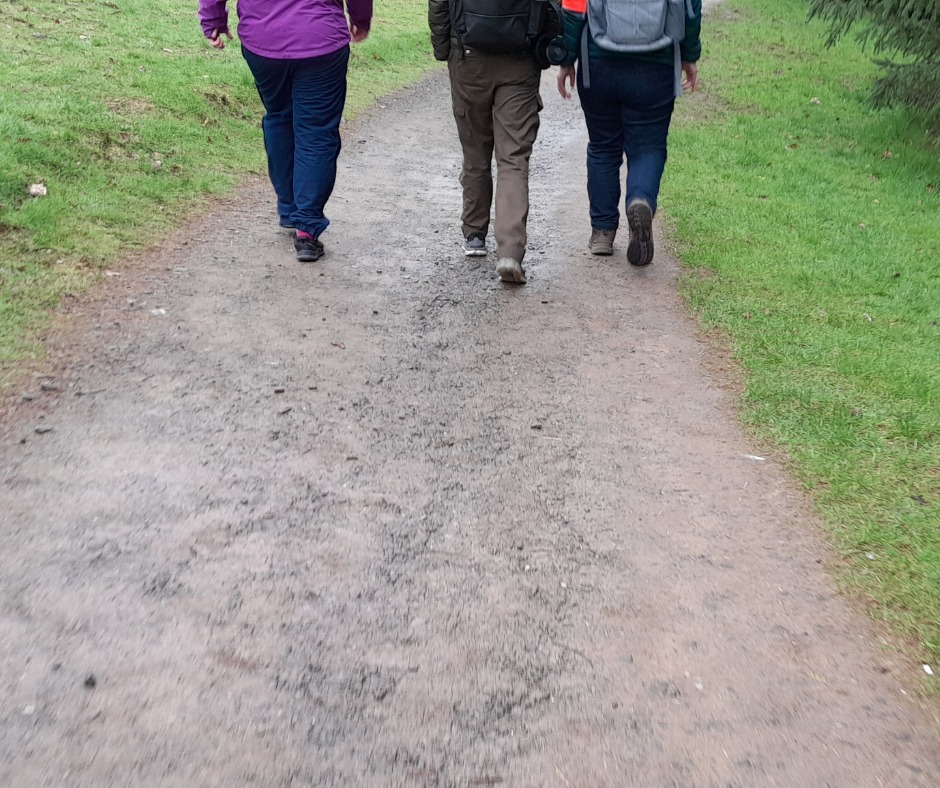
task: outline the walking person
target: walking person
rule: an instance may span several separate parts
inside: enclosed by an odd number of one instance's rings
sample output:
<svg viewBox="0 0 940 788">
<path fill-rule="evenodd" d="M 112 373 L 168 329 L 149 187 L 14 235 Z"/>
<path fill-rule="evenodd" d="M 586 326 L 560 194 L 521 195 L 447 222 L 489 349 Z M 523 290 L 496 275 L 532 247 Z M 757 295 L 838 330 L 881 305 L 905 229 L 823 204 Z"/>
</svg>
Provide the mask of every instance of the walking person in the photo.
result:
<svg viewBox="0 0 940 788">
<path fill-rule="evenodd" d="M 621 195 L 620 169 L 625 155 L 627 162 L 625 209 L 630 234 L 626 259 L 635 266 L 649 265 L 654 255 L 652 223 L 667 157 L 667 137 L 676 96 L 684 90 L 695 91 L 698 80 L 697 62 L 701 53 L 700 35 L 703 0 L 562 0 L 565 45 L 568 53 L 558 73 L 558 91 L 568 100 L 575 78 L 589 136 L 587 151 L 587 184 L 591 230 L 589 249 L 595 255 L 611 255 L 620 220 L 619 206 Z"/>
<path fill-rule="evenodd" d="M 500 17 L 464 13 L 472 0 L 429 0 L 429 22 L 434 58 L 448 63 L 453 111 L 463 155 L 460 181 L 463 191 L 462 228 L 466 256 L 485 256 L 494 192 L 492 161 L 495 153 L 497 171 L 494 230 L 498 259 L 496 270 L 502 282 L 524 284 L 526 279 L 523 263 L 527 240 L 529 158 L 539 129 L 539 113 L 543 106 L 539 95 L 540 71 L 529 41 L 503 43 L 501 36 L 517 31 L 526 32 L 530 12 L 543 13 L 543 9 L 533 9 L 531 0 L 507 0 L 499 10 Z M 512 19 L 526 20 L 522 24 L 509 24 Z"/>
<path fill-rule="evenodd" d="M 294 229 L 294 245 L 299 262 L 314 262 L 325 253 L 320 237 L 330 223 L 323 211 L 335 185 L 338 157 L 341 147 L 339 128 L 345 103 L 350 41 L 359 43 L 368 37 L 373 9 L 372 0 L 346 0 L 349 21 L 344 13 L 343 0 L 237 0 L 238 30 L 243 55 L 252 74 L 266 112 L 262 124 L 269 174 L 276 196 L 280 226 Z M 216 49 L 225 49 L 225 39 L 232 40 L 228 24 L 227 0 L 199 0 L 199 17 L 203 32 Z"/>
</svg>

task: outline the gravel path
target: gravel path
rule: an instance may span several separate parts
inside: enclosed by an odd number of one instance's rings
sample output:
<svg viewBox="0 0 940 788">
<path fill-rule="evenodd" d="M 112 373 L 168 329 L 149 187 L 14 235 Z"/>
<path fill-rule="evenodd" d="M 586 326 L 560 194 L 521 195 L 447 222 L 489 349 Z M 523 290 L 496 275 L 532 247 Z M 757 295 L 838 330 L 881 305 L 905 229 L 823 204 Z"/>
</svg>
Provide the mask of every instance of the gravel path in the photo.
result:
<svg viewBox="0 0 940 788">
<path fill-rule="evenodd" d="M 310 266 L 294 262 L 289 236 L 273 227 L 270 189 L 260 182 L 188 227 L 144 260 L 126 260 L 95 294 L 77 299 L 52 343 L 53 365 L 8 403 L 0 427 L 0 785 L 21 786 L 932 786 L 940 783 L 937 725 L 903 693 L 895 674 L 912 669 L 878 646 L 875 632 L 836 595 L 813 520 L 782 469 L 742 436 L 728 395 L 705 370 L 711 357 L 674 293 L 675 264 L 661 253 L 646 271 L 627 266 L 623 238 L 613 259 L 588 255 L 583 128 L 576 105 L 562 106 L 545 86 L 546 112 L 534 162 L 528 286 L 511 290 L 495 281 L 493 257 L 468 263 L 459 250 L 459 156 L 444 74 L 438 73 L 347 128 L 325 259 Z"/>
</svg>

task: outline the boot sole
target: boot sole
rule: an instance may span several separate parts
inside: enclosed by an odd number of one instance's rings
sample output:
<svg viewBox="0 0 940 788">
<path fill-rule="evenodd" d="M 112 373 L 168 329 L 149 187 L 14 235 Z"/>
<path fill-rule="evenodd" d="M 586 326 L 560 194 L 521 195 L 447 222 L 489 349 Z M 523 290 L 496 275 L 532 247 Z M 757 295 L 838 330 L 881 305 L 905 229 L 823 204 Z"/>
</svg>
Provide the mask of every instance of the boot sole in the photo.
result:
<svg viewBox="0 0 940 788">
<path fill-rule="evenodd" d="M 627 258 L 629 263 L 635 266 L 646 266 L 653 260 L 654 248 L 652 230 L 652 212 L 649 205 L 644 202 L 638 201 L 631 204 L 627 209 L 627 218 L 630 231 L 630 239 L 627 250 Z"/>
<path fill-rule="evenodd" d="M 513 262 L 514 263 L 505 263 L 501 262 L 496 266 L 496 271 L 499 276 L 500 280 L 506 283 L 523 284 L 527 281 L 521 265 Z"/>
</svg>

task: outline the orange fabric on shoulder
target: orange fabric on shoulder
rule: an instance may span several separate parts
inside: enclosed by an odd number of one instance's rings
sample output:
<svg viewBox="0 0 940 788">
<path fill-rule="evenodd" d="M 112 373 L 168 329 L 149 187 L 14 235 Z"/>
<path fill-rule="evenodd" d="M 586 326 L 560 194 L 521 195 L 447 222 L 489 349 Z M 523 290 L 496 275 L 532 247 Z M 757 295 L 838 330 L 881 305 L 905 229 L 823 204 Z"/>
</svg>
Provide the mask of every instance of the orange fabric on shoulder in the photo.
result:
<svg viewBox="0 0 940 788">
<path fill-rule="evenodd" d="M 574 13 L 585 14 L 587 7 L 587 0 L 562 0 L 561 4 L 563 9 Z"/>
</svg>

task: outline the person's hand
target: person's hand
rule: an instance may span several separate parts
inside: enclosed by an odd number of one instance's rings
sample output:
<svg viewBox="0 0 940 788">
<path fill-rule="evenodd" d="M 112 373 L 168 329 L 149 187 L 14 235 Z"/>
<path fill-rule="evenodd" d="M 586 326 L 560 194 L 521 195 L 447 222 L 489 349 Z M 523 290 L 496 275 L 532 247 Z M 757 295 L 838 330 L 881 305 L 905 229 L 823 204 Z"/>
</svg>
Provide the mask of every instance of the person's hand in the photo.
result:
<svg viewBox="0 0 940 788">
<path fill-rule="evenodd" d="M 684 91 L 693 92 L 696 90 L 698 82 L 698 72 L 696 63 L 688 62 L 683 61 L 681 65 L 684 76 L 682 87 Z"/>
<path fill-rule="evenodd" d="M 574 66 L 561 66 L 558 73 L 557 80 L 558 91 L 562 98 L 566 99 L 570 99 L 572 95 L 570 89 L 574 89 L 576 79 Z M 566 82 L 568 83 L 566 87 Z"/>
<path fill-rule="evenodd" d="M 369 36 L 369 29 L 367 28 L 363 29 L 350 22 L 349 27 L 351 38 L 354 43 L 361 43 Z"/>
<path fill-rule="evenodd" d="M 224 34 L 220 34 L 220 30 L 214 30 L 210 38 L 211 45 L 215 48 L 221 50 L 225 49 L 225 43 L 222 35 L 227 36 L 228 40 L 231 41 L 232 37 L 230 33 L 226 31 Z"/>
</svg>

